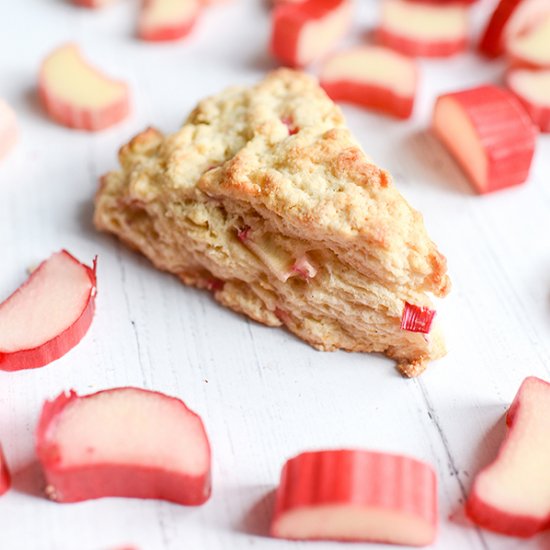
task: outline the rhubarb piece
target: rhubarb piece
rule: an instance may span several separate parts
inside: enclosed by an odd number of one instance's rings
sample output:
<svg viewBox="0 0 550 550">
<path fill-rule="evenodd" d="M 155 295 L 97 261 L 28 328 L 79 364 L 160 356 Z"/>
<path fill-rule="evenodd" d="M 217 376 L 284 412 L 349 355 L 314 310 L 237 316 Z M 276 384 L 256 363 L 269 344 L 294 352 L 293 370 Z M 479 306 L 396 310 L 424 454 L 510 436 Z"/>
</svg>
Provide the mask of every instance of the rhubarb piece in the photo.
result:
<svg viewBox="0 0 550 550">
<path fill-rule="evenodd" d="M 295 2 L 277 5 L 273 11 L 272 20 L 271 52 L 281 63 L 293 67 L 303 67 L 325 55 L 345 33 L 351 23 L 351 2 L 347 0 L 309 0 L 299 3 Z"/>
<path fill-rule="evenodd" d="M 86 396 L 78 396 L 74 391 L 58 396 L 55 400 L 44 404 L 37 432 L 37 453 L 45 474 L 47 483 L 46 493 L 49 498 L 61 503 L 74 502 L 111 496 L 166 500 L 186 505 L 200 505 L 207 501 L 211 493 L 210 450 L 208 439 L 201 419 L 180 400 L 160 393 L 136 388 L 126 387 L 102 391 Z"/>
<path fill-rule="evenodd" d="M 3 451 L 2 447 L 0 445 L 0 496 L 6 493 L 10 489 L 11 485 L 11 477 L 9 469 Z"/>
<path fill-rule="evenodd" d="M 111 126 L 123 120 L 129 114 L 129 93 L 127 85 L 119 81 L 112 80 L 85 62 L 76 45 L 68 44 L 59 48 L 49 55 L 43 63 L 39 74 L 39 95 L 46 111 L 51 118 L 60 124 L 73 128 L 91 131 L 97 131 Z"/>
<path fill-rule="evenodd" d="M 518 69 L 512 71 L 508 74 L 507 81 L 508 86 L 524 106 L 534 122 L 542 132 L 550 133 L 550 70 L 542 71 L 537 71 Z"/>
<path fill-rule="evenodd" d="M 509 429 L 495 461 L 482 470 L 476 477 L 466 505 L 466 510 L 471 519 L 480 526 L 504 534 L 526 538 L 550 527 L 550 474 L 548 468 L 550 460 L 550 384 L 536 377 L 528 377 L 522 384 L 507 414 L 506 422 Z"/>
<path fill-rule="evenodd" d="M 192 29 L 197 19 L 201 9 L 201 0 L 143 0 L 138 26 L 138 35 L 142 40 L 151 41 L 166 41 L 177 40 L 187 35 Z"/>
<path fill-rule="evenodd" d="M 500 0 L 482 36 L 479 46 L 479 50 L 488 57 L 497 57 L 505 52 L 510 41 L 519 36 L 543 19 L 545 15 L 550 14 L 550 2 L 547 0 Z"/>
<path fill-rule="evenodd" d="M 120 150 L 121 169 L 103 176 L 96 198 L 95 224 L 145 254 L 158 268 L 175 273 L 184 283 L 212 290 L 218 302 L 269 326 L 284 326 L 319 350 L 381 351 L 396 360 L 402 372 L 409 376 L 419 374 L 428 362 L 444 354 L 443 338 L 435 322 L 427 339 L 424 334 L 401 330 L 401 319 L 405 301 L 433 309 L 430 294 L 445 296 L 450 287 L 445 260 L 429 238 L 421 216 L 407 204 L 392 183 L 390 175 L 371 162 L 348 131 L 340 110 L 310 76 L 281 68 L 252 88 L 232 88 L 199 103 L 179 132 L 166 136 L 151 128 L 141 133 Z"/>
<path fill-rule="evenodd" d="M 535 25 L 527 32 L 510 40 L 507 49 L 508 55 L 510 56 L 512 65 L 538 69 L 543 68 L 550 69 L 550 11 L 542 21 Z"/>
<path fill-rule="evenodd" d="M 284 539 L 305 540 L 367 541 L 419 546 L 429 545 L 434 541 L 437 528 L 437 481 L 433 469 L 428 465 L 415 459 L 397 455 L 369 451 L 349 450 L 334 450 L 303 453 L 287 461 L 283 469 L 279 488 L 277 492 L 274 516 L 271 525 L 271 536 Z"/>
<path fill-rule="evenodd" d="M 6 156 L 11 151 L 17 140 L 17 134 L 18 136 L 16 117 L 15 113 L 7 103 L 0 99 L 0 159 Z"/>
<path fill-rule="evenodd" d="M 73 4 L 81 7 L 92 8 L 101 8 L 110 4 L 114 3 L 114 0 L 72 0 Z"/>
<path fill-rule="evenodd" d="M 433 121 L 434 132 L 460 165 L 478 192 L 483 194 L 523 183 L 528 177 L 535 146 L 537 132 L 528 114 L 517 99 L 509 92 L 492 85 L 488 85 L 459 92 L 446 94 L 439 97 L 434 110 Z"/>
<path fill-rule="evenodd" d="M 468 26 L 468 7 L 459 3 L 444 5 L 419 2 L 412 2 L 408 0 L 383 0 L 381 22 L 377 32 L 377 38 L 381 44 L 409 56 L 434 57 L 446 57 L 464 51 L 467 45 Z"/>
<path fill-rule="evenodd" d="M 436 311 L 429 308 L 410 304 L 407 301 L 405 304 L 401 321 L 401 329 L 413 332 L 417 332 L 427 334 L 430 332 L 432 324 Z"/>
<path fill-rule="evenodd" d="M 413 109 L 417 85 L 417 68 L 413 60 L 389 49 L 378 47 L 362 47 L 342 52 L 333 56 L 325 63 L 320 77 L 321 85 L 332 99 L 339 101 L 345 101 L 376 110 L 404 119 L 411 116 Z"/>
<path fill-rule="evenodd" d="M 96 281 L 96 264 L 91 268 L 81 263 L 68 252 L 64 250 L 53 255 L 36 268 L 25 283 L 0 305 L 0 370 L 11 371 L 41 367 L 48 364 L 64 355 L 79 343 L 89 329 L 95 311 Z"/>
</svg>

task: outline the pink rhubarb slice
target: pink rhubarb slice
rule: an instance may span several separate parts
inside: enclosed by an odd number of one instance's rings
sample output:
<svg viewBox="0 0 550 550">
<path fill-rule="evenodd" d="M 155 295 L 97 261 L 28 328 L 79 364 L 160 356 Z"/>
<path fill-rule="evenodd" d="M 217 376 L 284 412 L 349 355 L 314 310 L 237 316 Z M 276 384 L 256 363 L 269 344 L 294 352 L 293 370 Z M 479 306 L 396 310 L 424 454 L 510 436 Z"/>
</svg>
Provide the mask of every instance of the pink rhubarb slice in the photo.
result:
<svg viewBox="0 0 550 550">
<path fill-rule="evenodd" d="M 10 473 L 5 457 L 2 447 L 0 445 L 0 496 L 6 493 L 10 489 L 11 485 L 11 477 Z"/>
<path fill-rule="evenodd" d="M 447 57 L 465 50 L 467 43 L 467 36 L 469 27 L 468 16 L 468 7 L 463 4 L 457 3 L 441 5 L 437 4 L 412 2 L 408 0 L 383 0 L 382 7 L 381 22 L 377 32 L 377 38 L 381 44 L 407 55 L 415 57 Z"/>
<path fill-rule="evenodd" d="M 349 102 L 385 113 L 396 117 L 405 119 L 411 116 L 413 109 L 417 86 L 418 74 L 415 62 L 411 59 L 387 48 L 373 46 L 357 48 L 341 52 L 330 57 L 324 65 L 321 73 L 320 80 L 321 85 L 333 100 Z"/>
<path fill-rule="evenodd" d="M 166 500 L 186 505 L 201 505 L 208 499 L 211 491 L 210 460 L 210 446 L 201 418 L 189 409 L 181 400 L 158 392 L 126 387 L 107 390 L 81 397 L 72 391 L 44 405 L 37 433 L 37 452 L 47 480 L 46 493 L 51 499 L 65 503 L 111 496 Z"/>
<path fill-rule="evenodd" d="M 5 301 L 0 306 L 0 370 L 11 371 L 41 367 L 61 357 L 78 344 L 90 327 L 94 315 L 96 290 L 96 266 L 89 267 L 81 263 L 64 249 L 42 263 L 32 273 L 28 280 Z"/>
<path fill-rule="evenodd" d="M 351 2 L 347 0 L 308 0 L 301 3 L 290 3 L 277 5 L 273 10 L 272 17 L 271 53 L 282 63 L 292 67 L 303 67 L 325 55 L 345 33 L 351 22 Z"/>
<path fill-rule="evenodd" d="M 77 46 L 73 44 L 68 44 L 59 48 L 47 57 L 41 66 L 39 78 L 39 95 L 46 111 L 53 120 L 67 127 L 91 131 L 102 130 L 123 120 L 129 114 L 129 91 L 126 84 L 109 78 L 90 65 L 83 59 Z"/>
<path fill-rule="evenodd" d="M 550 527 L 550 471 L 548 467 L 550 463 L 550 384 L 536 377 L 529 377 L 522 384 L 507 414 L 506 422 L 509 429 L 495 461 L 480 472 L 476 477 L 466 507 L 467 514 L 480 526 L 504 534 L 521 537 L 530 537 L 541 531 Z"/>
<path fill-rule="evenodd" d="M 504 53 L 510 40 L 520 35 L 543 19 L 545 15 L 550 14 L 550 2 L 547 0 L 500 0 L 482 36 L 479 46 L 479 50 L 488 57 L 496 57 Z"/>
<path fill-rule="evenodd" d="M 149 41 L 166 41 L 177 40 L 187 35 L 192 29 L 198 17 L 202 7 L 202 0 L 143 0 L 138 26 L 138 35 L 142 40 Z"/>
<path fill-rule="evenodd" d="M 302 540 L 368 541 L 423 546 L 434 542 L 437 526 L 437 481 L 433 469 L 426 464 L 412 458 L 384 453 L 356 450 L 334 450 L 303 453 L 289 460 L 283 468 L 271 529 L 272 536 L 280 538 Z"/>
<path fill-rule="evenodd" d="M 524 69 L 516 69 L 509 73 L 507 79 L 507 85 L 520 101 L 528 112 L 534 122 L 542 132 L 550 133 L 550 70 L 540 71 L 536 71 Z"/>
<path fill-rule="evenodd" d="M 527 112 L 514 95 L 507 91 L 492 85 L 488 85 L 453 93 L 445 94 L 439 97 L 435 106 L 433 118 L 433 131 L 461 166 L 475 188 L 480 193 L 487 193 L 522 183 L 527 179 L 535 149 L 537 131 Z"/>
<path fill-rule="evenodd" d="M 4 101 L 0 98 L 0 159 L 6 156 L 14 146 L 17 140 L 18 133 L 17 128 L 16 115 L 12 108 Z"/>
</svg>

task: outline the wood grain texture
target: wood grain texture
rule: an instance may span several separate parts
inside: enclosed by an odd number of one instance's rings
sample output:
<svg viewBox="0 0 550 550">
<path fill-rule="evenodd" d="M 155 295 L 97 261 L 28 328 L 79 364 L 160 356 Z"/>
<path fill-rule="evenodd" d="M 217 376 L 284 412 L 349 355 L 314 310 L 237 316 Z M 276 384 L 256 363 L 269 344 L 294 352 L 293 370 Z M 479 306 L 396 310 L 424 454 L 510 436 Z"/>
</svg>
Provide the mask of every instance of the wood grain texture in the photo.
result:
<svg viewBox="0 0 550 550">
<path fill-rule="evenodd" d="M 61 0 L 0 1 L 0 94 L 17 110 L 22 136 L 15 152 L 0 165 L 0 298 L 5 297 L 26 278 L 25 269 L 64 246 L 85 262 L 99 254 L 97 315 L 90 331 L 81 344 L 57 362 L 36 371 L 0 373 L 0 437 L 15 476 L 15 488 L 0 500 L 1 550 L 108 550 L 129 543 L 142 550 L 277 548 L 282 550 L 309 546 L 265 538 L 280 469 L 287 458 L 305 449 L 347 446 L 406 453 L 433 463 L 440 479 L 441 528 L 435 549 L 530 550 L 550 548 L 549 534 L 524 542 L 483 532 L 467 524 L 461 509 L 475 473 L 493 457 L 503 434 L 502 416 L 524 377 L 532 374 L 550 380 L 550 137 L 541 137 L 529 185 L 485 197 L 473 196 L 461 172 L 425 129 L 437 93 L 500 78 L 504 65 L 483 62 L 470 53 L 451 60 L 422 62 L 422 93 L 414 118 L 403 124 L 345 106 L 348 122 L 370 156 L 393 173 L 399 190 L 422 212 L 433 238 L 448 257 L 455 290 L 440 308 L 451 351 L 417 380 L 403 380 L 385 358 L 357 354 L 317 352 L 284 331 L 265 328 L 221 308 L 206 293 L 187 288 L 91 227 L 92 199 L 99 175 L 115 166 L 118 146 L 151 122 L 166 132 L 175 130 L 199 98 L 231 84 L 255 82 L 273 65 L 266 53 L 268 16 L 261 0 L 241 0 L 206 12 L 191 37 L 180 43 L 153 46 L 134 40 L 135 4 L 124 1 L 100 12 L 78 9 Z M 82 393 L 127 384 L 163 391 L 181 398 L 203 417 L 213 445 L 213 498 L 199 510 L 161 502 L 108 499 L 73 505 L 54 504 L 39 496 L 40 476 L 34 463 L 33 434 L 42 402 L 71 387 Z M 67 40 L 76 40 L 90 60 L 132 85 L 134 111 L 129 121 L 96 135 L 59 128 L 44 116 L 35 99 L 36 72 L 43 57 L 54 47 Z M 352 41 L 358 41 L 375 16 L 374 1 L 360 2 Z M 476 14 L 479 21 L 492 2 L 480 2 Z M 315 550 L 337 549 L 340 545 L 318 543 Z"/>
</svg>

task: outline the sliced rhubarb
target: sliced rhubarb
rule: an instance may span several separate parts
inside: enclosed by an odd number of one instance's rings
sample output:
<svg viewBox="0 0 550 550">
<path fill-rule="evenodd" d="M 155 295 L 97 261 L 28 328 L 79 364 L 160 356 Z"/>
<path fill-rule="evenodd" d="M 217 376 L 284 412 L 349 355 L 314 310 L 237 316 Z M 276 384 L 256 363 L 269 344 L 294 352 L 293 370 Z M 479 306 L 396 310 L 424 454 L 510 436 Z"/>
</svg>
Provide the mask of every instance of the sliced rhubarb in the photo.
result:
<svg viewBox="0 0 550 550">
<path fill-rule="evenodd" d="M 151 41 L 168 41 L 180 39 L 187 35 L 193 27 L 197 19 L 201 9 L 201 0 L 143 0 L 138 26 L 138 35 L 142 40 Z"/>
<path fill-rule="evenodd" d="M 0 306 L 0 370 L 11 371 L 41 367 L 63 356 L 79 342 L 89 329 L 95 311 L 96 281 L 95 261 L 93 268 L 84 265 L 63 249 L 42 263 L 33 271 L 28 280 L 5 301 Z"/>
<path fill-rule="evenodd" d="M 300 540 L 368 541 L 423 546 L 434 542 L 437 526 L 437 482 L 433 469 L 426 464 L 408 457 L 376 452 L 352 450 L 335 450 L 329 451 L 306 452 L 291 459 L 284 466 L 277 495 L 271 533 L 273 537 Z"/>
<path fill-rule="evenodd" d="M 362 47 L 342 52 L 333 56 L 325 63 L 320 77 L 321 85 L 332 99 L 339 101 L 345 101 L 383 112 L 399 118 L 408 118 L 412 113 L 417 85 L 417 69 L 414 61 L 398 53 L 383 47 Z"/>
<path fill-rule="evenodd" d="M 500 0 L 483 34 L 479 47 L 481 52 L 490 57 L 495 57 L 504 53 L 510 40 L 520 35 L 544 18 L 546 14 L 550 13 L 550 2 L 547 0 Z"/>
<path fill-rule="evenodd" d="M 116 0 L 72 0 L 72 4 L 88 8 L 100 8 L 112 4 Z"/>
<path fill-rule="evenodd" d="M 434 110 L 433 127 L 435 133 L 461 166 L 475 188 L 480 193 L 487 193 L 522 183 L 527 179 L 535 147 L 537 131 L 527 112 L 513 94 L 495 86 L 488 85 L 459 92 L 446 94 L 439 97 Z"/>
<path fill-rule="evenodd" d="M 550 463 L 550 384 L 535 377 L 529 377 L 522 384 L 508 412 L 506 420 L 509 429 L 495 461 L 480 472 L 476 477 L 466 507 L 467 514 L 479 525 L 491 530 L 513 536 L 528 537 L 550 527 L 550 471 L 548 467 Z"/>
<path fill-rule="evenodd" d="M 4 157 L 11 151 L 17 140 L 17 125 L 15 113 L 7 103 L 0 99 L 0 160 Z"/>
<path fill-rule="evenodd" d="M 273 235 L 256 231 L 247 226 L 237 231 L 237 236 L 244 245 L 257 256 L 275 278 L 284 283 L 291 277 L 298 276 L 302 278 L 307 279 L 314 277 L 317 273 L 317 269 L 306 254 L 296 257 L 279 246 L 274 240 Z"/>
<path fill-rule="evenodd" d="M 430 332 L 432 323 L 436 313 L 436 311 L 429 308 L 415 305 L 405 302 L 405 304 L 401 320 L 401 329 L 412 332 L 417 332 L 427 334 Z"/>
<path fill-rule="evenodd" d="M 534 122 L 542 132 L 550 133 L 550 70 L 540 71 L 519 69 L 511 71 L 508 75 L 507 80 L 508 86 L 524 106 Z"/>
<path fill-rule="evenodd" d="M 528 31 L 510 40 L 507 47 L 507 52 L 510 57 L 512 65 L 538 69 L 543 68 L 550 69 L 550 10 L 545 18 L 535 25 Z"/>
<path fill-rule="evenodd" d="M 351 23 L 351 2 L 347 0 L 308 0 L 301 3 L 282 4 L 275 7 L 272 16 L 271 52 L 281 63 L 294 67 L 303 67 L 326 54 L 345 33 Z"/>
<path fill-rule="evenodd" d="M 450 56 L 465 50 L 467 45 L 468 21 L 468 7 L 459 3 L 441 5 L 437 4 L 413 2 L 406 0 L 383 0 L 381 22 L 377 32 L 377 37 L 380 43 L 388 47 L 410 56 L 435 57 L 443 57 Z"/>
<path fill-rule="evenodd" d="M 11 486 L 11 477 L 9 469 L 1 445 L 0 447 L 0 496 L 4 494 L 8 491 Z"/>
<path fill-rule="evenodd" d="M 73 502 L 110 496 L 166 500 L 186 505 L 201 505 L 208 499 L 211 491 L 210 472 L 210 447 L 201 418 L 193 412 L 180 400 L 157 392 L 128 387 L 108 390 L 80 397 L 73 390 L 44 405 L 37 433 L 37 452 L 47 480 L 47 496 L 59 502 Z"/>
<path fill-rule="evenodd" d="M 41 67 L 39 78 L 39 94 L 46 111 L 52 119 L 61 124 L 72 128 L 95 131 L 109 127 L 123 120 L 129 114 L 129 92 L 126 84 L 110 79 L 85 62 L 76 45 L 69 44 L 59 48 L 46 58 Z"/>
</svg>

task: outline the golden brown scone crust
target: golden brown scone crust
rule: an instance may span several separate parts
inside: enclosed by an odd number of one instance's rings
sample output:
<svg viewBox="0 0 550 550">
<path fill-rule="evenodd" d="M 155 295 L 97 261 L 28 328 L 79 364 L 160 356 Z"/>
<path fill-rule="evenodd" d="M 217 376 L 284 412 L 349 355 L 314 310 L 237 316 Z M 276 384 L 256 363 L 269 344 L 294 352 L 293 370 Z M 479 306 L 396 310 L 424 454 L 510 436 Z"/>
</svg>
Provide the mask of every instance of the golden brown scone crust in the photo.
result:
<svg viewBox="0 0 550 550">
<path fill-rule="evenodd" d="M 122 241 L 146 255 L 158 268 L 177 274 L 184 283 L 211 290 L 219 302 L 268 326 L 284 326 L 320 350 L 379 351 L 395 359 L 404 375 L 415 376 L 425 368 L 426 362 L 444 354 L 444 344 L 436 325 L 428 336 L 399 329 L 404 302 L 433 307 L 427 293 L 445 297 L 450 287 L 445 260 L 427 234 L 420 214 L 409 206 L 393 185 L 388 173 L 374 165 L 349 133 L 341 112 L 310 77 L 298 72 L 280 68 L 252 88 L 234 87 L 199 103 L 179 132 L 166 136 L 151 128 L 135 136 L 119 153 L 121 169 L 103 176 L 96 198 L 95 223 L 98 229 L 116 234 Z M 291 268 L 300 258 L 317 271 L 309 277 Z"/>
</svg>

